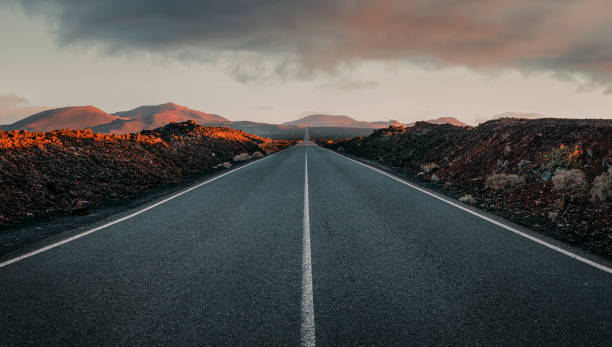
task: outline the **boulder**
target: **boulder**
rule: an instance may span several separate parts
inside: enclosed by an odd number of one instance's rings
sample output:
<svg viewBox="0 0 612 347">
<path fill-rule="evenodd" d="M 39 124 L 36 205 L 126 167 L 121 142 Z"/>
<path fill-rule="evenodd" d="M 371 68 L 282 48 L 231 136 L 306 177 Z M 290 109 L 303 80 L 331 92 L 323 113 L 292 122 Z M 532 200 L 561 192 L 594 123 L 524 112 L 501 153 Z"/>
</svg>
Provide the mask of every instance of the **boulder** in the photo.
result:
<svg viewBox="0 0 612 347">
<path fill-rule="evenodd" d="M 256 159 L 263 158 L 264 156 L 264 154 L 259 151 L 254 152 L 251 156 L 251 159 Z"/>
<path fill-rule="evenodd" d="M 247 153 L 244 152 L 234 156 L 233 159 L 234 162 L 238 162 L 247 161 L 251 159 L 250 155 Z"/>
<path fill-rule="evenodd" d="M 530 160 L 528 160 L 522 159 L 518 164 L 519 171 L 521 171 L 523 172 L 527 170 L 532 163 Z"/>
</svg>

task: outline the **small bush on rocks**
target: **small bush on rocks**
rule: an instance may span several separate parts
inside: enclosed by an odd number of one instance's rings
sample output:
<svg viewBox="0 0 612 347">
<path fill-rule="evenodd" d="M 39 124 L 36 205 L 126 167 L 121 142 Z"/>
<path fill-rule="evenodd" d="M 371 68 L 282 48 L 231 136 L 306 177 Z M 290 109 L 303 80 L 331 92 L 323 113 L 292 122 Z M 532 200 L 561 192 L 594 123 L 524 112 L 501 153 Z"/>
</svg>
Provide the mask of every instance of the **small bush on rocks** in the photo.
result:
<svg viewBox="0 0 612 347">
<path fill-rule="evenodd" d="M 549 169 L 564 168 L 566 169 L 578 167 L 581 165 L 582 157 L 584 152 L 576 145 L 572 148 L 563 144 L 557 149 L 555 149 L 546 155 L 547 166 Z"/>
<path fill-rule="evenodd" d="M 429 163 L 421 165 L 421 169 L 426 173 L 430 173 L 439 168 L 439 165 L 435 163 Z"/>
<path fill-rule="evenodd" d="M 247 161 L 251 159 L 250 155 L 247 153 L 241 153 L 239 154 L 234 156 L 233 159 L 234 162 Z"/>
<path fill-rule="evenodd" d="M 257 151 L 255 152 L 251 155 L 251 159 L 263 158 L 264 156 L 263 152 Z"/>
<path fill-rule="evenodd" d="M 554 190 L 560 191 L 573 192 L 578 192 L 585 189 L 586 185 L 585 174 L 581 170 L 577 169 L 573 169 L 569 170 L 560 170 L 554 175 L 552 179 L 553 185 Z"/>
<path fill-rule="evenodd" d="M 494 174 L 486 178 L 486 185 L 487 187 L 495 190 L 499 190 L 517 186 L 523 183 L 524 179 L 523 177 L 515 174 Z"/>
<path fill-rule="evenodd" d="M 590 192 L 592 200 L 599 200 L 603 201 L 608 200 L 612 200 L 612 174 L 607 172 L 596 177 L 593 183 L 592 188 Z"/>
<path fill-rule="evenodd" d="M 472 205 L 474 205 L 478 202 L 477 201 L 471 194 L 466 194 L 459 198 L 459 201 Z"/>
<path fill-rule="evenodd" d="M 546 167 L 553 169 L 561 167 L 566 167 L 567 162 L 566 158 L 567 154 L 566 152 L 567 148 L 563 144 L 560 148 L 554 149 L 546 155 L 545 160 L 546 158 Z"/>
</svg>

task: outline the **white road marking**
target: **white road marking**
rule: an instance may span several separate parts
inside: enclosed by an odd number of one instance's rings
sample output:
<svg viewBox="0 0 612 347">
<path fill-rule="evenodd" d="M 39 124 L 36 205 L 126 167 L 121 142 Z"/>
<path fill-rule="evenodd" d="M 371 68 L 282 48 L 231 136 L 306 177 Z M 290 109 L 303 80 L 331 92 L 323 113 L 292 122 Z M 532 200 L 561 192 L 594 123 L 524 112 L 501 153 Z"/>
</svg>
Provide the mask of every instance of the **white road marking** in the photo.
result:
<svg viewBox="0 0 612 347">
<path fill-rule="evenodd" d="M 302 286 L 301 309 L 301 346 L 315 346 L 315 332 L 314 309 L 313 295 L 312 272 L 311 256 L 310 235 L 309 205 L 308 186 L 308 167 L 307 152 L 305 148 L 304 205 L 303 227 L 302 258 Z"/>
<path fill-rule="evenodd" d="M 410 183 L 393 175 L 371 166 L 327 149 L 325 149 L 341 157 L 366 167 L 391 178 L 401 183 L 421 192 L 455 207 L 480 218 L 530 240 L 570 257 L 584 263 L 609 273 L 612 274 L 612 268 L 603 265 L 585 258 L 533 236 L 527 234 L 493 219 L 458 204 L 428 191 L 416 185 Z"/>
<path fill-rule="evenodd" d="M 275 154 L 239 167 L 225 173 L 221 174 L 189 188 L 173 195 L 165 199 L 144 208 L 133 213 L 110 222 L 86 231 L 65 239 L 30 252 L 10 259 L 0 263 L 0 268 L 4 267 L 8 265 L 22 260 L 73 241 L 118 223 L 122 222 L 145 212 L 187 193 L 202 186 L 212 182 L 225 176 L 276 155 L 276 152 Z"/>
</svg>

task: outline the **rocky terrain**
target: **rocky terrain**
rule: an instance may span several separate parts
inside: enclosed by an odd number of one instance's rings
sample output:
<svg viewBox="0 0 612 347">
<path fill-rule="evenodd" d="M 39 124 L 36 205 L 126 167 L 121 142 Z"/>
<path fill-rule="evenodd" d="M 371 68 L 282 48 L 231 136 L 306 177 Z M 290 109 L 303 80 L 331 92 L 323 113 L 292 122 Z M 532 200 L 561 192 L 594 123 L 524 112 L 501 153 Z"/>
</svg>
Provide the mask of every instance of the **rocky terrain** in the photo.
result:
<svg viewBox="0 0 612 347">
<path fill-rule="evenodd" d="M 133 134 L 117 135 L 100 134 L 87 130 L 65 130 L 46 132 L 10 131 L 0 131 L 0 225 L 0 229 L 6 229 L 30 221 L 68 214 L 82 214 L 104 202 L 120 200 L 155 187 L 180 182 L 187 178 L 229 168 L 237 162 L 263 157 L 292 145 L 290 141 L 272 140 L 224 127 L 202 127 L 191 121 L 180 123 L 172 123 L 160 128 Z"/>
<path fill-rule="evenodd" d="M 486 122 L 474 128 L 418 122 L 412 127 L 391 127 L 374 131 L 370 136 L 336 141 L 331 140 L 320 142 L 334 150 L 377 162 L 394 171 L 431 188 L 445 193 L 462 201 L 497 214 L 537 231 L 578 246 L 612 259 L 612 120 L 544 119 L 533 120 L 505 118 Z"/>
</svg>

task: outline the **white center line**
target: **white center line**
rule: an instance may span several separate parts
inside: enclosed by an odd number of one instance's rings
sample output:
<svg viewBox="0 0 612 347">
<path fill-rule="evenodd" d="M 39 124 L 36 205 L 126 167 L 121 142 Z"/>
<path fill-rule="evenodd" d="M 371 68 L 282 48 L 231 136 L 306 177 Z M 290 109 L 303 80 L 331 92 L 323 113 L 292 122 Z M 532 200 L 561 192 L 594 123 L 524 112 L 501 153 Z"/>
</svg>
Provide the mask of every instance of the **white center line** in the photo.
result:
<svg viewBox="0 0 612 347">
<path fill-rule="evenodd" d="M 315 332 L 314 309 L 313 295 L 312 272 L 311 256 L 310 235 L 309 202 L 308 191 L 308 167 L 307 152 L 305 148 L 304 204 L 302 256 L 302 286 L 301 309 L 301 346 L 315 346 Z"/>
</svg>

